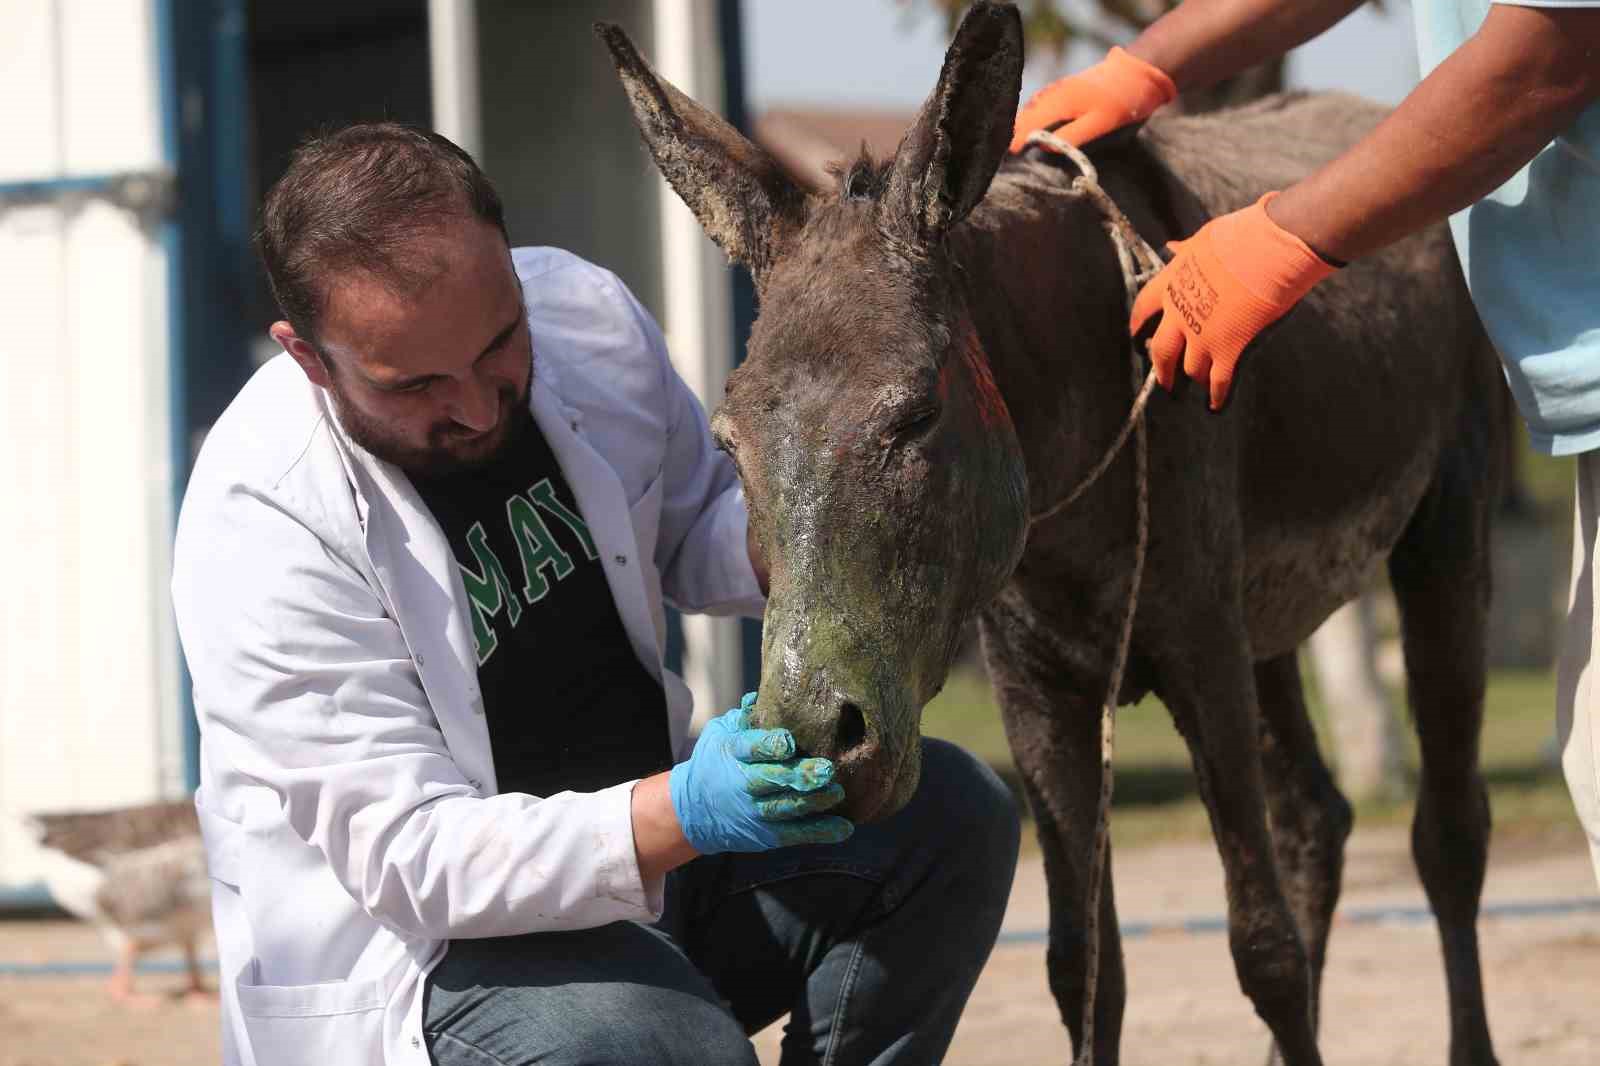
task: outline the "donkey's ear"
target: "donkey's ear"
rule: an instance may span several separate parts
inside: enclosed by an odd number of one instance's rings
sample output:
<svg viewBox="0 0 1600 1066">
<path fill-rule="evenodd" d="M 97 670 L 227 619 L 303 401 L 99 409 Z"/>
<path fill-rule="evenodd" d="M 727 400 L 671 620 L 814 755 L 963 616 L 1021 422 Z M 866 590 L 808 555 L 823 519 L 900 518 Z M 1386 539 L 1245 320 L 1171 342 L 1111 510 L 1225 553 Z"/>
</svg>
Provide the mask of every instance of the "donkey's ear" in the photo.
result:
<svg viewBox="0 0 1600 1066">
<path fill-rule="evenodd" d="M 656 75 L 621 29 L 610 23 L 596 23 L 594 29 L 609 49 L 628 98 L 635 122 L 659 170 L 695 215 L 706 232 L 730 258 L 747 266 L 759 281 L 770 264 L 781 238 L 800 223 L 804 194 L 768 153 L 741 135 L 737 130 Z"/>
<path fill-rule="evenodd" d="M 1023 39 L 1019 15 L 1012 5 L 978 1 L 966 13 L 947 52 L 937 85 L 897 149 L 884 206 L 902 216 L 914 235 L 926 242 L 936 241 L 980 202 L 1007 150 L 1014 128 L 1023 64 Z"/>
</svg>

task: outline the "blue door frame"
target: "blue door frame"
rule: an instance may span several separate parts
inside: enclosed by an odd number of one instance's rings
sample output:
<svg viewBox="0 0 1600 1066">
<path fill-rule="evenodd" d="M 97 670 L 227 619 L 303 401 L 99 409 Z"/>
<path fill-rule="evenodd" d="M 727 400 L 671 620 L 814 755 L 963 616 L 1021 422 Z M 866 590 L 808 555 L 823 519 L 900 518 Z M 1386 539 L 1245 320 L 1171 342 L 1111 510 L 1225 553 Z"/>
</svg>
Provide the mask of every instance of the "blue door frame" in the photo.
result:
<svg viewBox="0 0 1600 1066">
<path fill-rule="evenodd" d="M 175 176 L 175 209 L 163 223 L 161 238 L 167 257 L 171 432 L 174 514 L 180 505 L 201 433 L 214 421 L 250 373 L 248 324 L 241 313 L 251 278 L 247 181 L 250 124 L 245 0 L 154 0 L 165 167 Z M 189 675 L 180 653 L 180 706 L 185 784 L 192 791 L 199 784 L 199 736 Z"/>
</svg>

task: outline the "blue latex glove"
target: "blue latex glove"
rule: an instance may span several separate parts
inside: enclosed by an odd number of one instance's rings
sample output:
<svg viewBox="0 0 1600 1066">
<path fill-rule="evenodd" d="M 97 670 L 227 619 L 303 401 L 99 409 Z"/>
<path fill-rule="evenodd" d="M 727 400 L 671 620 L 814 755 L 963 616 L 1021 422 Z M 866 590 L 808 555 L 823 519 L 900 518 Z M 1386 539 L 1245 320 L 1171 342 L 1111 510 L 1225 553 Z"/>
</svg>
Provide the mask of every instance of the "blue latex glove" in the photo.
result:
<svg viewBox="0 0 1600 1066">
<path fill-rule="evenodd" d="M 700 853 L 755 852 L 794 844 L 839 842 L 851 835 L 853 824 L 842 817 L 819 814 L 844 800 L 843 788 L 834 781 L 831 761 L 821 758 L 794 759 L 794 741 L 787 729 L 763 730 L 748 728 L 746 722 L 756 697 L 754 692 L 745 696 L 740 706 L 711 721 L 702 732 L 689 759 L 673 767 L 669 777 L 669 791 L 674 810 L 690 844 Z"/>
</svg>

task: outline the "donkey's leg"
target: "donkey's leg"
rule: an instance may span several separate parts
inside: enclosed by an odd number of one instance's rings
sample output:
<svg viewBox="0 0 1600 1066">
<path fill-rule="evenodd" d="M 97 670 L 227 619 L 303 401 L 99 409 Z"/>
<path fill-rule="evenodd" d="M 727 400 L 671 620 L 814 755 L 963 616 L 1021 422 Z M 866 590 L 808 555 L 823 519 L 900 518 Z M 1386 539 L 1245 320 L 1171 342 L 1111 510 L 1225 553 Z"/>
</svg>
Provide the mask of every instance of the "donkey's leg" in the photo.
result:
<svg viewBox="0 0 1600 1066">
<path fill-rule="evenodd" d="M 1352 811 L 1323 762 L 1305 705 L 1303 687 L 1296 656 L 1293 652 L 1257 665 L 1255 673 L 1261 716 L 1262 766 L 1278 872 L 1308 955 L 1311 985 L 1311 1023 L 1316 1028 L 1321 980 L 1330 925 L 1339 894 L 1345 843 L 1352 825 Z"/>
<path fill-rule="evenodd" d="M 1484 1005 L 1476 923 L 1486 864 L 1490 824 L 1486 789 L 1479 770 L 1479 742 L 1485 686 L 1485 633 L 1489 583 L 1487 522 L 1482 501 L 1435 488 L 1390 559 L 1390 573 L 1400 612 L 1410 702 L 1420 741 L 1422 766 L 1412 836 L 1414 858 L 1440 930 L 1449 995 L 1452 1066 L 1486 1066 L 1495 1062 Z"/>
<path fill-rule="evenodd" d="M 1312 989 L 1307 952 L 1280 883 L 1267 824 L 1253 669 L 1248 659 L 1248 638 L 1241 623 L 1229 624 L 1215 617 L 1196 618 L 1184 624 L 1184 648 L 1163 666 L 1162 695 L 1189 744 L 1201 795 L 1206 805 L 1224 866 L 1229 915 L 1230 946 L 1241 987 L 1271 1031 L 1287 1066 L 1316 1066 L 1321 1063 L 1312 1022 Z"/>
<path fill-rule="evenodd" d="M 1050 910 L 1047 967 L 1051 991 L 1077 1050 L 1083 1046 L 1083 1009 L 1086 991 L 1086 902 L 1095 831 L 1100 769 L 1098 711 L 1084 696 L 1085 691 L 1102 691 L 1094 685 L 1066 685 L 1052 655 L 1030 636 L 1028 625 L 1001 603 L 986 611 L 983 627 L 985 658 L 1014 755 L 1036 823 L 1045 868 Z M 1094 1061 L 1097 1066 L 1114 1066 L 1119 1060 L 1119 1043 L 1126 992 L 1122 953 L 1108 860 L 1099 894 L 1099 965 L 1094 1017 Z"/>
<path fill-rule="evenodd" d="M 1084 1008 L 1087 1001 L 1087 892 L 1094 844 L 1093 815 L 1082 825 L 1061 822 L 1058 807 L 1029 780 L 1026 788 L 1030 809 L 1034 811 L 1045 871 L 1049 904 L 1049 925 L 1046 964 L 1050 990 L 1072 1039 L 1074 1054 L 1080 1053 L 1085 1041 Z M 1099 892 L 1099 953 L 1094 1011 L 1094 1066 L 1115 1066 L 1120 1060 L 1120 1036 L 1126 999 L 1126 978 L 1115 905 L 1108 843 L 1108 857 Z M 1085 779 L 1094 779 L 1098 772 L 1098 760 L 1079 764 Z M 1059 771 L 1037 766 L 1018 769 L 1054 774 Z"/>
</svg>

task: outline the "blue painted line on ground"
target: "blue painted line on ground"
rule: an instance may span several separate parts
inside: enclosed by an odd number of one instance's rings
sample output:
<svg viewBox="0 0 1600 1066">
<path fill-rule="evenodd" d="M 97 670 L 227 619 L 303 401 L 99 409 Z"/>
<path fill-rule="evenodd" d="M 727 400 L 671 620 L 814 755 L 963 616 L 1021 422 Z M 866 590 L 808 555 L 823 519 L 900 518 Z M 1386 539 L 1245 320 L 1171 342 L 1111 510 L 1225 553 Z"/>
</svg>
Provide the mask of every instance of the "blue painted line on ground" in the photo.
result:
<svg viewBox="0 0 1600 1066">
<path fill-rule="evenodd" d="M 1480 912 L 1480 918 L 1502 920 L 1558 916 L 1581 913 L 1600 913 L 1600 898 L 1574 898 L 1536 901 L 1515 901 L 1484 904 Z M 1362 908 L 1341 909 L 1335 913 L 1334 925 L 1432 925 L 1434 918 L 1428 907 L 1373 906 Z M 1164 922 L 1134 921 L 1121 924 L 1120 928 L 1123 940 L 1135 940 L 1163 934 L 1207 934 L 1224 933 L 1228 930 L 1227 916 L 1215 915 Z M 1048 941 L 1048 931 L 1035 929 L 1001 932 L 998 944 L 1021 944 L 1044 943 Z"/>
<path fill-rule="evenodd" d="M 0 977 L 42 978 L 47 977 L 109 976 L 113 968 L 110 963 L 89 961 L 55 961 L 57 962 L 19 963 L 0 962 Z M 156 960 L 136 963 L 135 974 L 167 974 L 187 972 L 185 964 L 180 960 Z M 205 972 L 215 973 L 217 969 L 216 960 L 200 960 L 200 969 Z"/>
<path fill-rule="evenodd" d="M 1503 920 L 1548 917 L 1585 913 L 1600 913 L 1600 898 L 1565 899 L 1493 903 L 1484 905 L 1479 915 L 1483 918 Z M 1133 940 L 1163 934 L 1211 934 L 1227 932 L 1226 916 L 1202 916 L 1170 922 L 1133 921 L 1120 925 L 1123 940 Z M 1340 910 L 1335 917 L 1335 925 L 1419 925 L 1432 923 L 1433 917 L 1429 908 L 1381 906 Z M 22 963 L 0 961 L 0 977 L 39 978 L 110 975 L 112 964 L 92 961 Z M 1002 931 L 997 941 L 999 945 L 1045 943 L 1048 939 L 1047 930 Z M 137 963 L 136 973 L 167 974 L 185 972 L 181 960 L 156 960 Z M 202 970 L 215 973 L 217 961 L 208 959 L 200 962 Z"/>
<path fill-rule="evenodd" d="M 54 910 L 60 912 L 43 881 L 39 881 L 17 886 L 0 887 L 0 914 L 11 912 Z"/>
</svg>

